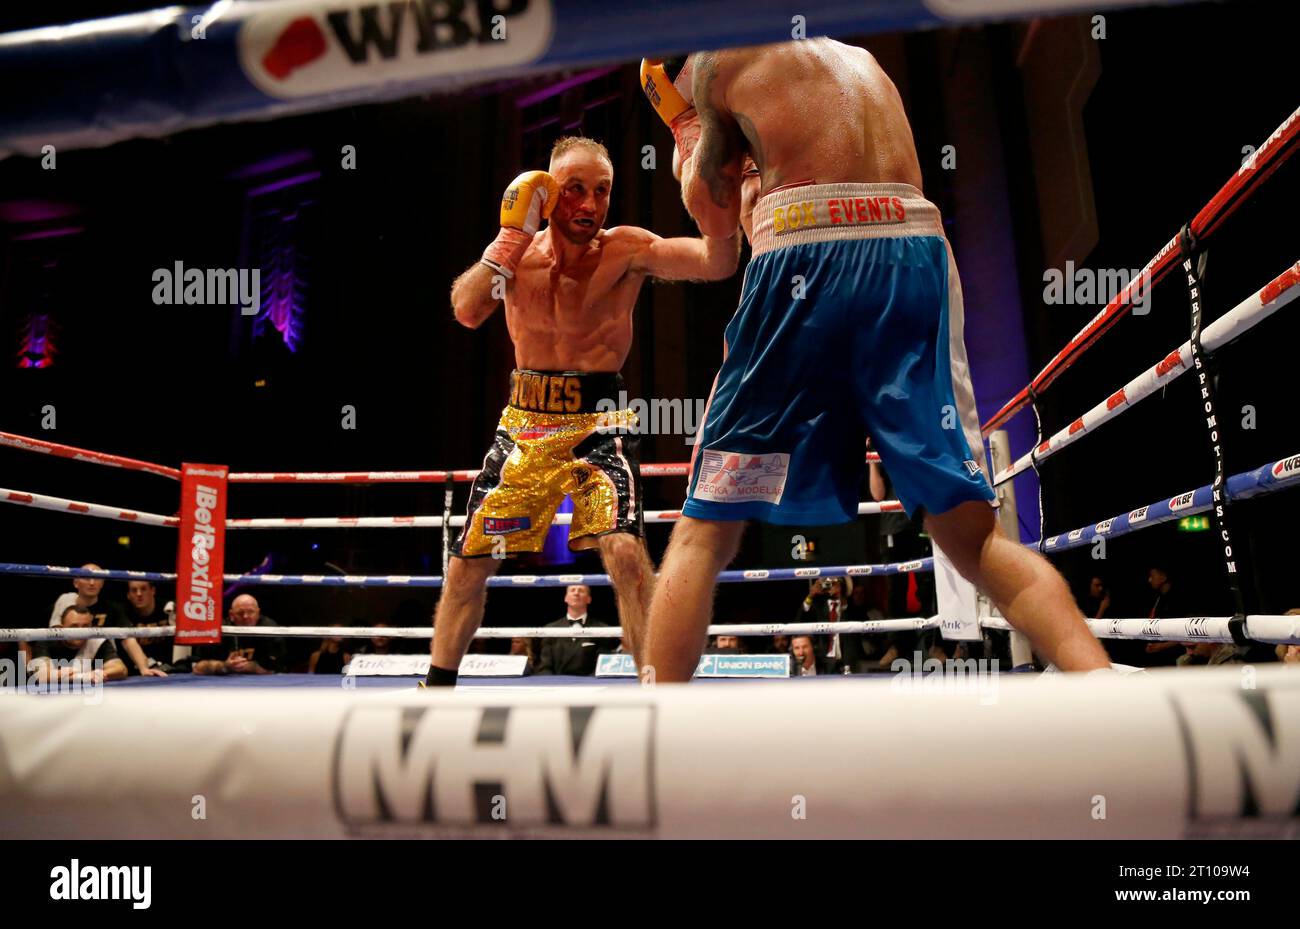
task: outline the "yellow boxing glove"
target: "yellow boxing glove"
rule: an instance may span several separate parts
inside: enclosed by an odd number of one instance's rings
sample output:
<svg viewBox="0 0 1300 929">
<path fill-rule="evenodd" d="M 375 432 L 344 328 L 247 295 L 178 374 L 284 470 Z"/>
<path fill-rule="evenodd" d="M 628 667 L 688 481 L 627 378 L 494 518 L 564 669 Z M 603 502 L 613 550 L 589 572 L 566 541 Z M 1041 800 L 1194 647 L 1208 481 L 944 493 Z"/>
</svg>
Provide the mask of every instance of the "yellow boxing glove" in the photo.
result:
<svg viewBox="0 0 1300 929">
<path fill-rule="evenodd" d="M 640 71 L 640 82 L 646 97 L 673 134 L 676 145 L 673 161 L 673 173 L 675 178 L 681 178 L 681 165 L 692 156 L 700 135 L 699 117 L 691 99 L 691 60 L 688 56 L 673 80 L 669 75 L 663 59 L 642 59 Z"/>
<path fill-rule="evenodd" d="M 534 170 L 522 173 L 513 180 L 502 197 L 500 212 L 500 232 L 494 241 L 485 251 L 481 259 L 482 263 L 512 279 L 515 269 L 544 219 L 549 218 L 559 197 L 559 185 L 546 171 Z"/>
</svg>

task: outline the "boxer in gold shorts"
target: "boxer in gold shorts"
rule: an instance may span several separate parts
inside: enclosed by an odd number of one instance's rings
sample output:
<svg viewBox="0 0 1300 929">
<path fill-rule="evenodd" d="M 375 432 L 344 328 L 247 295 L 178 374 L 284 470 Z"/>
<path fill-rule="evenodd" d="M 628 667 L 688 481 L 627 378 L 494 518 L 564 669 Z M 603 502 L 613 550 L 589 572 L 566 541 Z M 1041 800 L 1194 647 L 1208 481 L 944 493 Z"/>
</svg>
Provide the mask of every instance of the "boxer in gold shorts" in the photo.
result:
<svg viewBox="0 0 1300 929">
<path fill-rule="evenodd" d="M 651 277 L 662 280 L 720 280 L 734 273 L 739 259 L 739 230 L 715 237 L 665 239 L 635 226 L 604 228 L 613 181 L 613 165 L 604 146 L 588 138 L 561 138 L 552 149 L 549 170 L 524 172 L 509 185 L 501 202 L 499 234 L 476 263 L 454 282 L 451 299 L 457 321 L 471 329 L 482 325 L 502 302 L 517 361 L 510 396 L 482 470 L 472 487 L 466 525 L 455 544 L 436 611 L 427 687 L 454 685 L 459 664 L 484 614 L 487 582 L 507 555 L 540 550 L 560 501 L 568 494 L 575 503 L 570 546 L 597 549 L 613 585 L 626 641 L 639 662 L 654 574 L 642 537 L 635 416 L 614 406 L 624 387 L 619 373 L 633 339 L 632 312 L 642 285 Z"/>
<path fill-rule="evenodd" d="M 575 503 L 568 543 L 573 551 L 599 547 L 599 538 L 614 533 L 642 536 L 636 420 L 631 411 L 608 409 L 610 400 L 626 394 L 622 377 L 616 373 L 553 372 L 518 370 L 512 373 L 509 405 L 502 414 L 491 449 L 472 488 L 466 526 L 451 550 L 459 557 L 488 557 L 541 551 L 557 507 L 567 494 Z"/>
</svg>

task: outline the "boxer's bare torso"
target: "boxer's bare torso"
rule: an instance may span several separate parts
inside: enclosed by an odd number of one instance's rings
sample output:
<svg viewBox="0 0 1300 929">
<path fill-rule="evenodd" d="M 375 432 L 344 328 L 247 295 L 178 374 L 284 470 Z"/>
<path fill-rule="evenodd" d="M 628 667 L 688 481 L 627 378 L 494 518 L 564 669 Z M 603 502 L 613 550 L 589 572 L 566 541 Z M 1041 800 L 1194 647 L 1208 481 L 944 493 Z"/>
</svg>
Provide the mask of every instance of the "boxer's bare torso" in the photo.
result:
<svg viewBox="0 0 1300 929">
<path fill-rule="evenodd" d="M 618 372 L 625 362 L 633 336 L 633 309 L 647 274 L 631 270 L 632 258 L 655 236 L 634 226 L 602 230 L 575 261 L 558 255 L 549 231 L 539 233 L 523 258 L 505 298 L 506 322 L 514 345 L 517 368 L 553 371 Z"/>
<path fill-rule="evenodd" d="M 560 191 L 547 226 L 532 237 L 504 291 L 505 314 L 518 368 L 551 371 L 618 372 L 628 356 L 633 336 L 632 313 L 642 285 L 650 277 L 666 280 L 718 280 L 733 274 L 740 256 L 737 225 L 712 238 L 664 238 L 634 225 L 603 229 L 612 185 L 612 167 L 604 157 L 578 147 L 554 159 L 550 169 Z M 475 328 L 494 312 L 500 293 L 489 268 L 481 264 L 473 266 L 453 284 L 452 301 L 458 321 Z"/>
</svg>

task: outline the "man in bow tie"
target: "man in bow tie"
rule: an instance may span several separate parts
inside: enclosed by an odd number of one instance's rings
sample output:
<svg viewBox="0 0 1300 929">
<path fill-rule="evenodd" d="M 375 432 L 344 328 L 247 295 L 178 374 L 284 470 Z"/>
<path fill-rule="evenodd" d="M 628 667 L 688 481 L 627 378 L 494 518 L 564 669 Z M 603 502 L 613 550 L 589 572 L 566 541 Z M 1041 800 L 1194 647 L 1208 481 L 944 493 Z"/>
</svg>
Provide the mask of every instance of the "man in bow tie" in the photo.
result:
<svg viewBox="0 0 1300 929">
<path fill-rule="evenodd" d="M 594 675 L 599 653 L 610 650 L 605 646 L 610 640 L 587 638 L 549 638 L 543 639 L 536 674 L 589 676 Z M 565 592 L 566 617 L 547 624 L 547 628 L 585 628 L 595 626 L 610 626 L 607 622 L 589 616 L 588 611 L 592 599 L 590 588 L 585 585 L 569 585 Z"/>
</svg>

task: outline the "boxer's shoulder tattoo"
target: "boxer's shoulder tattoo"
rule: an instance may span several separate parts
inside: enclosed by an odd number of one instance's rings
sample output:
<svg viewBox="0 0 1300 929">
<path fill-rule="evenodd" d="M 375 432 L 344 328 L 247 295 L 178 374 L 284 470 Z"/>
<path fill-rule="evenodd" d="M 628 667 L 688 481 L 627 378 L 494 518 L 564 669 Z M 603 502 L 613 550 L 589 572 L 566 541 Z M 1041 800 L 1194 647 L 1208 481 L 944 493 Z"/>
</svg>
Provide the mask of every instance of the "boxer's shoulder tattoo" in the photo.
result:
<svg viewBox="0 0 1300 929">
<path fill-rule="evenodd" d="M 715 52 L 706 51 L 697 53 L 693 56 L 692 71 L 692 92 L 694 103 L 698 106 L 702 103 L 708 103 L 712 85 L 717 75 L 717 56 Z"/>
<path fill-rule="evenodd" d="M 752 120 L 745 114 L 738 112 L 732 112 L 741 132 L 749 144 L 749 154 L 757 165 L 764 164 L 762 141 Z"/>
<path fill-rule="evenodd" d="M 712 96 L 718 70 L 716 53 L 707 52 L 696 55 L 693 74 L 693 93 L 695 105 L 700 118 L 701 135 L 694 155 L 698 174 L 707 185 L 712 203 L 721 208 L 729 208 L 738 192 L 737 179 L 728 177 L 723 169 L 725 165 L 740 154 L 740 128 L 734 118 L 734 114 L 725 113 L 713 104 Z"/>
</svg>

